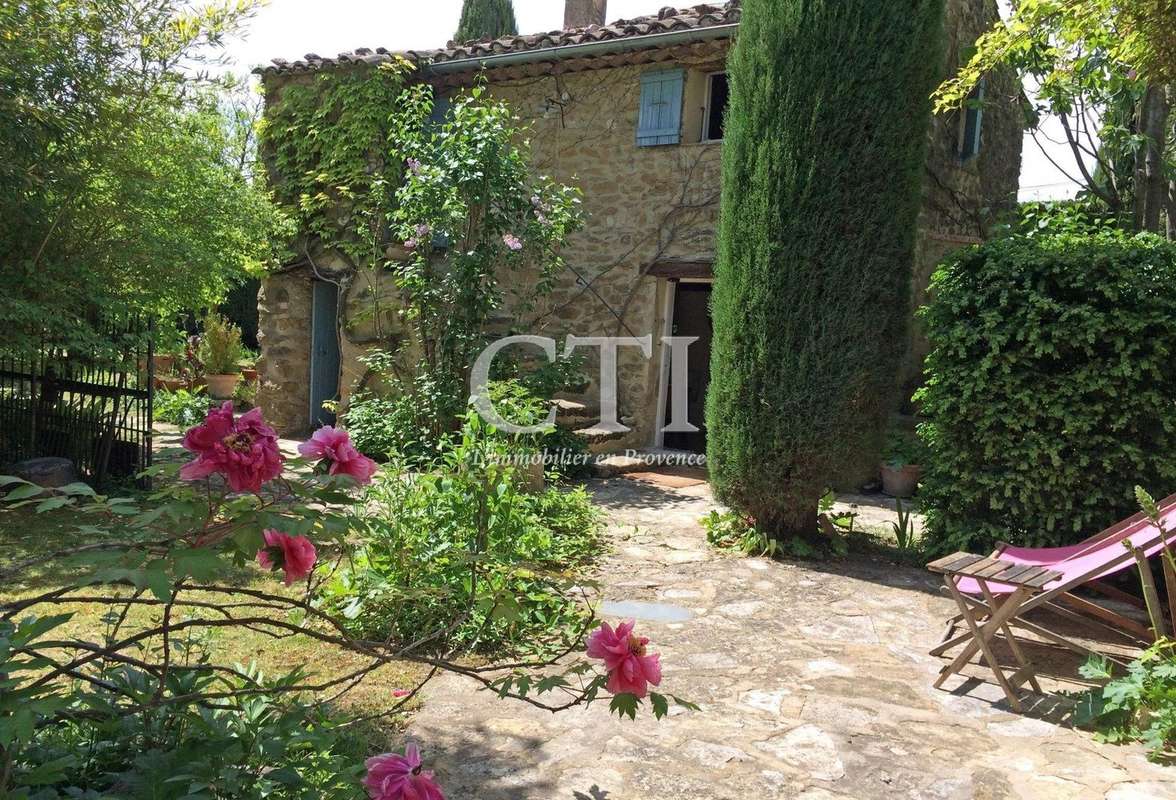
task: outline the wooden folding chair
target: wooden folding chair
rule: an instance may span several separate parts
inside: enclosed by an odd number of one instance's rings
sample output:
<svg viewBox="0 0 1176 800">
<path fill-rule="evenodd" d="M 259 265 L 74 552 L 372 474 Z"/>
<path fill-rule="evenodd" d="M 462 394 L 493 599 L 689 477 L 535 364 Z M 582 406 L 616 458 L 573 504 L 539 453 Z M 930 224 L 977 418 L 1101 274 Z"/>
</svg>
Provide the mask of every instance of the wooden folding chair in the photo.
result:
<svg viewBox="0 0 1176 800">
<path fill-rule="evenodd" d="M 1041 692 L 1033 666 L 1025 657 L 1010 627 L 1010 620 L 1016 618 L 1026 601 L 1044 586 L 1061 578 L 1063 574 L 1038 566 L 1024 566 L 992 558 L 963 553 L 956 553 L 928 564 L 928 569 L 944 575 L 946 587 L 960 609 L 960 618 L 968 625 L 969 642 L 952 662 L 942 669 L 934 684 L 939 689 L 947 678 L 959 672 L 979 649 L 1014 711 L 1021 711 L 1021 704 L 1017 692 L 1022 683 L 1028 682 L 1035 691 Z M 997 631 L 1003 634 L 1018 664 L 1018 669 L 1010 675 L 1005 674 L 991 647 L 992 640 Z M 982 603 L 967 597 L 959 590 L 955 578 L 970 577 L 980 585 L 984 599 Z M 989 586 L 990 580 L 1016 589 L 998 601 Z"/>
<path fill-rule="evenodd" d="M 1085 549 L 1073 558 L 1048 565 L 1015 563 L 1004 559 L 959 552 L 927 564 L 930 570 L 942 575 L 948 594 L 954 599 L 961 613 L 955 618 L 967 624 L 964 634 L 946 639 L 930 651 L 937 656 L 962 643 L 965 647 L 941 672 L 934 684 L 938 689 L 949 676 L 960 671 L 979 650 L 1014 709 L 1020 711 L 1019 687 L 1027 681 L 1035 691 L 1040 691 L 1032 666 L 1025 658 L 1012 630 L 1015 626 L 1084 655 L 1096 652 L 1026 618 L 1026 613 L 1038 607 L 1130 637 L 1132 632 L 1143 641 L 1165 634 L 1163 628 L 1153 631 L 1111 610 L 1071 594 L 1075 588 L 1092 585 L 1104 577 L 1137 564 L 1141 570 L 1144 589 L 1156 609 L 1160 606 L 1146 558 L 1158 554 L 1166 545 L 1163 532 L 1139 515 L 1112 528 L 1120 536 L 1099 536 L 1102 545 Z M 1005 637 L 1019 666 L 1012 675 L 1005 675 L 993 653 L 990 642 L 999 631 Z M 1173 588 L 1169 592 L 1170 611 L 1176 616 L 1176 581 L 1169 575 Z M 1163 514 L 1168 523 L 1176 522 L 1176 507 L 1168 507 Z M 1121 658 L 1100 654 L 1122 664 Z"/>
</svg>

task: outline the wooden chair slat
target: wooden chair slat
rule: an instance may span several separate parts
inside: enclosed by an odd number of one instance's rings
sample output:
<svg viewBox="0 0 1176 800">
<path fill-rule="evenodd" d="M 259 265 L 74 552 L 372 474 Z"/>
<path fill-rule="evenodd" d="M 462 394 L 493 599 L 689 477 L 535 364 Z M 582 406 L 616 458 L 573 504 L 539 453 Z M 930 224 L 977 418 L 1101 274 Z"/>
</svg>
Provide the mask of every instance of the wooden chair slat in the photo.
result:
<svg viewBox="0 0 1176 800">
<path fill-rule="evenodd" d="M 1031 588 L 1037 590 L 1043 589 L 1045 585 L 1062 577 L 1061 573 L 1051 570 L 1041 568 L 1040 571 L 1029 576 L 1022 576 L 1019 582 L 1020 584 Z"/>
<path fill-rule="evenodd" d="M 992 577 L 995 582 L 1010 584 L 1014 582 L 1024 575 L 1036 568 L 1032 565 L 1016 565 Z"/>
<path fill-rule="evenodd" d="M 932 562 L 927 565 L 928 569 L 937 572 L 957 572 L 962 569 L 983 559 L 983 556 L 960 552 L 951 555 Z"/>
<path fill-rule="evenodd" d="M 997 559 L 989 558 L 982 564 L 975 565 L 969 570 L 975 577 L 990 578 L 999 573 L 1007 571 L 1008 567 L 1008 562 L 1002 561 Z"/>
</svg>

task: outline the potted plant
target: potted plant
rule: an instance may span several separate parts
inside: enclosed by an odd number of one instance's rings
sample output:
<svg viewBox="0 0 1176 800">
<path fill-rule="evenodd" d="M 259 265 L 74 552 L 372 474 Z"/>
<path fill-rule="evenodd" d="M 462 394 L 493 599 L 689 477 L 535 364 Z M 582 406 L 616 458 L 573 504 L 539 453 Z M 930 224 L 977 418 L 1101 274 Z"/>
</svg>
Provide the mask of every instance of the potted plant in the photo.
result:
<svg viewBox="0 0 1176 800">
<path fill-rule="evenodd" d="M 912 431 L 892 431 L 888 437 L 883 453 L 883 458 L 880 471 L 883 491 L 887 495 L 903 498 L 912 496 L 916 491 L 922 472 L 922 443 Z"/>
<path fill-rule="evenodd" d="M 154 350 L 153 363 L 156 376 L 175 374 L 176 361 L 180 359 L 176 356 L 183 353 L 186 341 L 186 333 L 177 326 L 174 320 L 165 315 L 156 322 L 154 336 Z"/>
<path fill-rule="evenodd" d="M 245 382 L 256 382 L 258 379 L 258 372 L 256 368 L 257 354 L 246 348 L 242 348 L 243 356 L 240 362 L 242 375 Z"/>
<path fill-rule="evenodd" d="M 231 399 L 240 376 L 239 362 L 242 355 L 241 330 L 219 314 L 211 313 L 205 318 L 199 348 L 199 359 L 203 364 L 205 379 L 209 396 L 217 400 L 227 400 Z"/>
</svg>

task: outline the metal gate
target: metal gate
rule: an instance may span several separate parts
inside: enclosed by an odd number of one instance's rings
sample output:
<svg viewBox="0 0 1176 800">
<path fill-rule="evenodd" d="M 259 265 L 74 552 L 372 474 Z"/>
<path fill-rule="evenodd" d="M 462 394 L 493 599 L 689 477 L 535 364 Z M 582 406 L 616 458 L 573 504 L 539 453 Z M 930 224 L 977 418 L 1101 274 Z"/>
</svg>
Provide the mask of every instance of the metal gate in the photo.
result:
<svg viewBox="0 0 1176 800">
<path fill-rule="evenodd" d="M 151 325 L 137 318 L 106 325 L 97 339 L 85 347 L 44 344 L 33 353 L 7 353 L 0 349 L 0 469 L 27 458 L 50 456 L 63 457 L 72 461 L 80 477 L 98 487 L 113 479 L 130 479 L 152 464 L 153 387 L 154 377 Z"/>
</svg>

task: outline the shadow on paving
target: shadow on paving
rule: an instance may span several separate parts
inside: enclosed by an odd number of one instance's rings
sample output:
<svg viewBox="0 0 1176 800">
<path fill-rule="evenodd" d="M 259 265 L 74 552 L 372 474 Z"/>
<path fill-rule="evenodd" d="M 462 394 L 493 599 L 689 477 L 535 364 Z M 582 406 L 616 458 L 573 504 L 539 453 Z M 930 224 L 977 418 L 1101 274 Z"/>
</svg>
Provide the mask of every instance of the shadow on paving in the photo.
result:
<svg viewBox="0 0 1176 800">
<path fill-rule="evenodd" d="M 547 738 L 508 732 L 499 726 L 482 723 L 472 727 L 466 726 L 461 736 L 447 739 L 445 743 L 423 743 L 425 769 L 432 769 L 448 800 L 517 800 L 522 797 L 541 797 L 553 800 L 622 800 L 617 795 L 602 788 L 592 777 L 590 769 L 568 781 L 554 782 L 550 776 L 560 774 L 558 770 L 531 767 L 537 762 L 551 766 L 555 760 L 542 758 L 542 748 L 550 742 Z"/>
<path fill-rule="evenodd" d="M 700 495 L 647 482 L 620 477 L 605 479 L 588 480 L 585 485 L 597 505 L 607 510 L 616 511 L 624 509 L 666 510 L 671 511 L 703 502 L 705 498 Z"/>
</svg>

